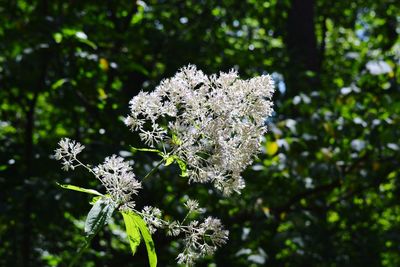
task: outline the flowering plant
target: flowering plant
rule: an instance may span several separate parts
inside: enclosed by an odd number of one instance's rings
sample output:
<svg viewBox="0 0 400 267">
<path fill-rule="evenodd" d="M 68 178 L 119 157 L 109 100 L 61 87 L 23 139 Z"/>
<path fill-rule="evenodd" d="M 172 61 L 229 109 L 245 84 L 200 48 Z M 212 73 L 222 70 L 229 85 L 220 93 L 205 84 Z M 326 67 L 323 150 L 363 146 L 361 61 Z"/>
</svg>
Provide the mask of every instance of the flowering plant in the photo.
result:
<svg viewBox="0 0 400 267">
<path fill-rule="evenodd" d="M 274 89 L 273 82 L 269 75 L 265 75 L 247 80 L 240 80 L 236 71 L 208 76 L 194 66 L 190 65 L 183 68 L 171 78 L 164 80 L 151 93 L 141 92 L 130 101 L 130 114 L 125 118 L 125 123 L 132 131 L 139 132 L 140 139 L 151 148 L 135 149 L 141 151 L 158 153 L 161 159 L 157 166 L 146 175 L 143 180 L 147 178 L 161 165 L 167 166 L 175 163 L 180 167 L 182 177 L 187 177 L 189 182 L 212 183 L 216 189 L 227 195 L 240 192 L 245 186 L 241 173 L 252 161 L 260 148 L 261 137 L 266 131 L 265 120 L 273 112 L 271 99 Z M 158 229 L 163 228 L 171 236 L 183 236 L 184 249 L 177 257 L 178 264 L 193 265 L 198 258 L 213 254 L 218 247 L 226 243 L 228 238 L 228 231 L 224 229 L 219 219 L 207 216 L 203 222 L 188 219 L 194 217 L 189 215 L 205 213 L 204 209 L 200 208 L 198 201 L 190 199 L 186 201 L 187 214 L 183 220 L 163 220 L 162 211 L 155 207 L 145 206 L 141 211 L 136 208 L 134 198 L 141 188 L 142 182 L 137 179 L 130 165 L 121 157 L 114 155 L 105 158 L 104 162 L 95 167 L 82 163 L 77 156 L 85 147 L 78 142 L 65 138 L 59 142 L 59 147 L 55 152 L 56 159 L 62 161 L 63 169 L 68 170 L 83 167 L 95 176 L 106 189 L 107 195 L 92 189 L 86 189 L 71 185 L 60 185 L 64 188 L 97 195 L 92 201 L 93 207 L 89 212 L 85 224 L 86 243 L 80 250 L 77 256 L 70 266 L 74 264 L 81 253 L 89 244 L 91 240 L 108 221 L 116 210 L 123 215 L 133 255 L 141 241 L 145 242 L 151 267 L 157 266 L 157 257 L 151 235 Z"/>
</svg>

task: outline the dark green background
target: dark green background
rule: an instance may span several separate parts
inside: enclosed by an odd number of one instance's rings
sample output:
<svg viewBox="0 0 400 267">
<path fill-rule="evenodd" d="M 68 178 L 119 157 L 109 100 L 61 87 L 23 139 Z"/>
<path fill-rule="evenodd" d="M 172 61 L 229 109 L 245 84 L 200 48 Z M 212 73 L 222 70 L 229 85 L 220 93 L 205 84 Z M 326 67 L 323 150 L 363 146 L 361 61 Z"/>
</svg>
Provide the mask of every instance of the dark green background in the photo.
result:
<svg viewBox="0 0 400 267">
<path fill-rule="evenodd" d="M 138 206 L 155 205 L 162 209 L 166 216 L 180 218 L 185 194 L 198 199 L 211 215 L 219 217 L 230 231 L 230 241 L 215 256 L 198 263 L 202 266 L 400 266 L 400 189 L 399 172 L 400 102 L 399 75 L 400 46 L 399 37 L 400 8 L 396 0 L 323 1 L 319 0 L 229 1 L 71 1 L 0 0 L 0 266 L 64 266 L 69 263 L 82 241 L 83 223 L 90 206 L 88 195 L 57 188 L 56 181 L 103 190 L 97 181 L 83 170 L 65 173 L 51 156 L 61 137 L 77 139 L 88 147 L 80 157 L 89 164 L 98 164 L 108 155 L 129 150 L 129 145 L 141 147 L 138 136 L 130 132 L 121 120 L 128 114 L 128 101 L 142 89 L 151 91 L 162 78 L 171 76 L 182 66 L 192 62 L 208 74 L 236 67 L 244 79 L 270 72 L 276 81 L 275 114 L 270 120 L 263 152 L 253 167 L 244 173 L 247 186 L 240 196 L 224 198 L 207 185 L 188 185 L 175 168 L 163 169 L 146 182 L 137 199 Z M 101 232 L 80 261 L 79 266 L 147 266 L 144 245 L 133 258 L 123 232 L 122 217 L 116 214 L 113 222 Z M 179 243 L 157 231 L 154 237 L 160 266 L 176 266 Z M 143 153 L 127 156 L 132 159 L 137 177 L 142 177 L 156 158 Z"/>
</svg>

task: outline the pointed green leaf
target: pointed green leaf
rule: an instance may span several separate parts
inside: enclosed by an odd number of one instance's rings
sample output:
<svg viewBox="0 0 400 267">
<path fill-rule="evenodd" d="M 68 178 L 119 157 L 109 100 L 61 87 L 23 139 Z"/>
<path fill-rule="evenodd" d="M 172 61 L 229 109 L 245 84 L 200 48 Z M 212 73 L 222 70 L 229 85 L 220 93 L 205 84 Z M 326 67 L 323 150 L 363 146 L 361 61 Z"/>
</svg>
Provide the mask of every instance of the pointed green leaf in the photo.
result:
<svg viewBox="0 0 400 267">
<path fill-rule="evenodd" d="M 80 42 L 85 44 L 89 46 L 90 47 L 95 50 L 97 49 L 97 45 L 93 42 L 89 40 L 83 39 L 78 39 Z"/>
<path fill-rule="evenodd" d="M 100 196 L 103 196 L 103 194 L 102 194 L 97 191 L 93 189 L 89 189 L 83 188 L 73 185 L 63 184 L 58 183 L 56 184 L 63 188 L 76 191 L 92 194 Z"/>
<path fill-rule="evenodd" d="M 135 222 L 135 219 L 131 212 L 120 212 L 122 213 L 126 228 L 126 232 L 128 236 L 131 249 L 133 256 L 136 252 L 137 248 L 139 245 L 141 241 L 141 236 L 140 231 L 138 227 Z"/>
<path fill-rule="evenodd" d="M 172 141 L 171 139 L 172 144 L 178 146 L 182 144 L 182 140 L 180 140 L 178 136 L 175 134 L 172 135 Z"/>
<path fill-rule="evenodd" d="M 175 160 L 175 156 L 170 156 L 165 159 L 165 163 L 164 166 L 168 166 L 174 162 Z"/>
<path fill-rule="evenodd" d="M 93 205 L 99 200 L 103 197 L 101 196 L 97 196 L 93 197 L 89 203 L 89 204 Z"/>
<path fill-rule="evenodd" d="M 188 176 L 187 167 L 186 163 L 181 159 L 177 157 L 176 158 L 176 162 L 178 163 L 179 167 L 181 170 L 181 177 L 186 177 Z"/>
<path fill-rule="evenodd" d="M 149 152 L 158 153 L 162 153 L 161 151 L 157 149 L 143 148 L 139 148 L 131 147 L 132 152 L 140 151 L 143 152 Z"/>
<path fill-rule="evenodd" d="M 137 71 L 145 75 L 146 76 L 147 76 L 149 75 L 149 71 L 142 65 L 135 63 L 132 62 L 127 66 L 133 70 Z"/>
<path fill-rule="evenodd" d="M 133 218 L 135 223 L 139 229 L 143 238 L 145 242 L 148 254 L 149 261 L 150 267 L 156 267 L 157 265 L 157 256 L 155 250 L 155 246 L 150 233 L 147 227 L 146 223 L 140 216 L 133 212 L 131 212 L 132 218 Z"/>
<path fill-rule="evenodd" d="M 86 219 L 85 224 L 84 230 L 87 237 L 89 237 L 97 234 L 98 231 L 108 222 L 112 215 L 115 209 L 115 205 L 113 201 L 111 199 L 107 198 L 101 198 L 101 199 L 94 203 L 93 207 L 92 208 L 89 212 Z"/>
<path fill-rule="evenodd" d="M 69 81 L 69 80 L 65 78 L 61 78 L 63 79 L 60 79 L 53 83 L 51 87 L 53 88 L 51 89 L 56 89 L 60 87 Z"/>
</svg>

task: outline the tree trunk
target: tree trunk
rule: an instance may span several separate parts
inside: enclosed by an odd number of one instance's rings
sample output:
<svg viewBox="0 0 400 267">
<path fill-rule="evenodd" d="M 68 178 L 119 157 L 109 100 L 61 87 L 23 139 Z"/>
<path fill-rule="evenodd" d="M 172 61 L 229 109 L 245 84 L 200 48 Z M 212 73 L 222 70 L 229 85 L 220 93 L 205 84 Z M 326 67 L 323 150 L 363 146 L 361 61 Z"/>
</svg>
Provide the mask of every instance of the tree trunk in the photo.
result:
<svg viewBox="0 0 400 267">
<path fill-rule="evenodd" d="M 288 14 L 287 25 L 286 46 L 289 57 L 289 61 L 285 75 L 285 81 L 287 85 L 287 93 L 290 97 L 296 95 L 300 92 L 304 92 L 311 91 L 317 84 L 318 79 L 317 79 L 320 68 L 319 64 L 320 60 L 320 55 L 317 43 L 315 31 L 315 9 L 315 0 L 292 0 Z"/>
</svg>

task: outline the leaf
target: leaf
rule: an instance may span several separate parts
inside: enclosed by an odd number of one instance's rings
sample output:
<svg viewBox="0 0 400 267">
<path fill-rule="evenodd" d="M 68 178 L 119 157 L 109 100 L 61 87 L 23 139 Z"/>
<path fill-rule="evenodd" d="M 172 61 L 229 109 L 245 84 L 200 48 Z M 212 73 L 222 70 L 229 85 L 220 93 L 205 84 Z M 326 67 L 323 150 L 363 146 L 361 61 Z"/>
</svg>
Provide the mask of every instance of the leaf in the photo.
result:
<svg viewBox="0 0 400 267">
<path fill-rule="evenodd" d="M 162 153 L 161 151 L 157 149 L 143 148 L 139 148 L 131 147 L 132 152 L 140 151 L 143 152 L 151 152 L 158 153 Z"/>
<path fill-rule="evenodd" d="M 139 229 L 143 238 L 145 242 L 148 254 L 149 261 L 150 267 L 156 267 L 157 265 L 157 256 L 155 250 L 155 246 L 150 233 L 147 227 L 146 223 L 140 216 L 133 212 L 130 212 L 131 215 L 134 220 L 135 223 Z"/>
<path fill-rule="evenodd" d="M 107 72 L 109 69 L 109 64 L 107 60 L 108 59 L 102 58 L 100 58 L 99 63 L 100 68 L 104 71 Z"/>
<path fill-rule="evenodd" d="M 99 200 L 103 197 L 101 196 L 97 196 L 93 197 L 89 203 L 89 204 L 93 205 Z"/>
<path fill-rule="evenodd" d="M 54 39 L 57 44 L 60 43 L 61 43 L 62 39 L 63 39 L 63 35 L 60 33 L 54 33 L 53 36 Z"/>
<path fill-rule="evenodd" d="M 275 155 L 275 154 L 278 150 L 278 146 L 277 142 L 267 142 L 266 145 L 266 150 L 267 154 L 271 156 Z"/>
<path fill-rule="evenodd" d="M 165 159 L 165 163 L 164 166 L 168 166 L 174 162 L 175 160 L 175 156 L 170 156 Z"/>
<path fill-rule="evenodd" d="M 181 159 L 177 157 L 175 157 L 175 159 L 178 164 L 178 165 L 181 170 L 181 177 L 186 177 L 188 176 L 187 167 L 186 163 Z"/>
<path fill-rule="evenodd" d="M 92 208 L 89 212 L 86 219 L 85 224 L 84 230 L 87 237 L 90 237 L 96 235 L 99 230 L 108 222 L 112 215 L 115 209 L 115 205 L 113 201 L 110 200 L 112 199 L 106 198 L 102 198 L 95 203 Z"/>
<path fill-rule="evenodd" d="M 104 195 L 94 189 L 90 189 L 82 188 L 74 185 L 62 184 L 58 183 L 56 184 L 65 189 L 67 189 L 82 192 L 90 194 L 99 195 L 97 196 L 102 196 Z"/>
<path fill-rule="evenodd" d="M 52 89 L 56 89 L 60 87 L 69 81 L 69 79 L 65 78 L 61 78 L 63 79 L 60 79 L 53 83 L 51 87 Z"/>
<path fill-rule="evenodd" d="M 178 146 L 182 144 L 182 142 L 176 134 L 173 134 L 172 137 L 171 143 L 176 146 Z"/>
<path fill-rule="evenodd" d="M 126 228 L 126 232 L 128 236 L 131 249 L 133 255 L 135 255 L 137 248 L 140 244 L 141 240 L 141 236 L 140 231 L 138 227 L 135 222 L 135 218 L 132 214 L 131 212 L 120 212 L 122 213 Z"/>
<path fill-rule="evenodd" d="M 79 42 L 80 42 L 87 45 L 93 49 L 95 50 L 97 49 L 97 45 L 93 42 L 89 40 L 80 38 L 78 38 Z"/>
<path fill-rule="evenodd" d="M 150 75 L 149 74 L 149 72 L 146 68 L 139 64 L 132 62 L 129 64 L 129 68 L 138 72 L 146 76 Z"/>
</svg>

